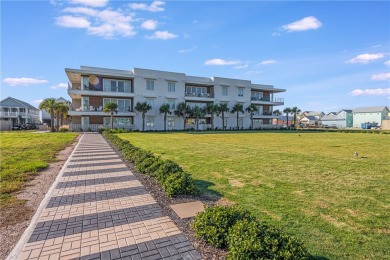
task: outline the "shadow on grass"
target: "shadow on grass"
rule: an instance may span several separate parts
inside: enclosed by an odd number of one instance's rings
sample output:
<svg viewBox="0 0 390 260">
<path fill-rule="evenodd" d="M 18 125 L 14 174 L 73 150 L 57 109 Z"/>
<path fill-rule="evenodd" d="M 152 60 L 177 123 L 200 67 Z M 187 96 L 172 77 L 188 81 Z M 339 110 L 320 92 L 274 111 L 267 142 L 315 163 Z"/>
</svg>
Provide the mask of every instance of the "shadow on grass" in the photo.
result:
<svg viewBox="0 0 390 260">
<path fill-rule="evenodd" d="M 216 201 L 220 200 L 223 196 L 223 195 L 216 191 L 210 189 L 210 187 L 214 186 L 216 185 L 212 182 L 207 181 L 203 180 L 194 180 L 196 187 L 200 189 L 202 195 L 203 195 L 212 201 Z"/>
<path fill-rule="evenodd" d="M 309 260 L 329 260 L 329 258 L 322 256 L 315 256 L 311 255 L 309 258 Z"/>
</svg>

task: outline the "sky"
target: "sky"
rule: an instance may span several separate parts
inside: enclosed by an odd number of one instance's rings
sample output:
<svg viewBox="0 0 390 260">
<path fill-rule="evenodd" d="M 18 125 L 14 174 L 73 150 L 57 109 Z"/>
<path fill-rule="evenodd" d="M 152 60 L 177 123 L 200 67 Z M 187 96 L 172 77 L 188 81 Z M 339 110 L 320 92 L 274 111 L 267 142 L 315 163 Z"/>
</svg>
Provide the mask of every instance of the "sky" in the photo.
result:
<svg viewBox="0 0 390 260">
<path fill-rule="evenodd" d="M 68 79 L 63 69 L 85 66 L 130 70 L 134 67 L 184 73 L 191 76 L 236 78 L 250 80 L 254 83 L 270 85 L 287 90 L 274 96 L 284 98 L 286 104 L 278 109 L 295 106 L 303 110 L 320 110 L 326 112 L 373 106 L 390 106 L 390 1 L 144 1 L 82 0 L 20 1 L 1 1 L 1 99 L 11 96 L 37 106 L 43 98 L 51 97 L 71 99 L 67 93 Z"/>
</svg>

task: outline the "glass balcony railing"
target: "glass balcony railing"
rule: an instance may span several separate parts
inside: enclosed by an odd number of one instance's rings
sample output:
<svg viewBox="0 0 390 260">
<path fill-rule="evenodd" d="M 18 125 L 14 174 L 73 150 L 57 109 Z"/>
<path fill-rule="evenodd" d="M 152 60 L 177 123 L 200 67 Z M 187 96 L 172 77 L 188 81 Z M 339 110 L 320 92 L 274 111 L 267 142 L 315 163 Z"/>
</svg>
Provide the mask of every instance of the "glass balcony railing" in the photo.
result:
<svg viewBox="0 0 390 260">
<path fill-rule="evenodd" d="M 185 96 L 190 97 L 194 97 L 209 98 L 214 98 L 214 95 L 211 93 L 199 93 L 189 92 L 185 92 Z"/>
<path fill-rule="evenodd" d="M 284 98 L 274 98 L 262 97 L 252 96 L 251 99 L 253 101 L 262 101 L 271 102 L 280 103 L 284 103 Z"/>
</svg>

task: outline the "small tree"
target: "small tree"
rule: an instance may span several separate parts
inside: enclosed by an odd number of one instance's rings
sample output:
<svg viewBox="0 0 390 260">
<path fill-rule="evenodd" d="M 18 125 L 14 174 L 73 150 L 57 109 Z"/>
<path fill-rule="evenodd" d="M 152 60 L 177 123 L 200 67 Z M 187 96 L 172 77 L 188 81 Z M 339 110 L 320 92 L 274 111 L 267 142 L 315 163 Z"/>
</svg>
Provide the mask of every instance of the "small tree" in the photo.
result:
<svg viewBox="0 0 390 260">
<path fill-rule="evenodd" d="M 228 104 L 226 103 L 220 103 L 218 106 L 218 113 L 217 111 L 218 115 L 220 112 L 222 117 L 222 122 L 223 130 L 225 130 L 225 113 L 228 112 L 229 112 Z"/>
<path fill-rule="evenodd" d="M 191 109 L 190 110 L 190 116 L 195 118 L 196 120 L 196 129 L 198 132 L 199 128 L 199 122 L 200 118 L 202 118 L 204 117 L 206 113 L 205 109 L 198 106 L 196 106 Z"/>
<path fill-rule="evenodd" d="M 137 102 L 135 108 L 135 110 L 141 113 L 142 117 L 142 131 L 144 131 L 145 125 L 145 114 L 152 109 L 152 106 L 150 105 L 146 102 L 141 102 L 143 103 Z"/>
<path fill-rule="evenodd" d="M 171 114 L 170 107 L 170 106 L 167 102 L 166 104 L 162 104 L 159 109 L 160 113 L 160 114 L 164 114 L 164 131 L 166 131 L 167 118 L 167 114 Z"/>
<path fill-rule="evenodd" d="M 291 111 L 294 115 L 294 120 L 293 118 L 294 122 L 294 127 L 296 127 L 296 122 L 297 114 L 301 112 L 301 110 L 297 107 L 293 107 L 291 110 Z"/>
<path fill-rule="evenodd" d="M 56 101 L 55 98 L 46 98 L 40 103 L 39 108 L 40 110 L 45 109 L 49 114 L 50 112 L 51 120 L 51 132 L 53 132 L 55 131 L 54 124 L 54 114 L 56 105 Z"/>
<path fill-rule="evenodd" d="M 282 112 L 281 111 L 277 109 L 278 110 L 274 110 L 273 113 L 273 115 L 277 116 L 281 116 L 282 114 Z"/>
<path fill-rule="evenodd" d="M 56 114 L 57 124 L 57 132 L 59 129 L 61 124 L 62 127 L 63 123 L 63 119 L 65 115 L 67 115 L 69 108 L 70 107 L 66 104 L 61 102 L 59 102 L 55 104 L 55 108 L 54 109 Z"/>
<path fill-rule="evenodd" d="M 246 108 L 246 111 L 250 113 L 251 123 L 251 129 L 253 129 L 253 116 L 254 112 L 257 112 L 258 111 L 258 107 L 256 105 L 252 104 L 250 105 Z"/>
<path fill-rule="evenodd" d="M 243 106 L 242 104 L 238 103 L 236 103 L 233 107 L 231 111 L 231 113 L 234 113 L 232 114 L 236 113 L 237 123 L 237 129 L 239 129 L 239 115 L 240 111 L 242 113 L 244 113 Z"/>
<path fill-rule="evenodd" d="M 186 123 L 186 119 L 188 114 L 190 110 L 189 106 L 184 102 L 182 102 L 178 104 L 176 109 L 175 111 L 175 115 L 180 116 L 178 117 L 183 117 L 184 123 L 183 130 L 185 130 Z"/>
<path fill-rule="evenodd" d="M 286 115 L 286 124 L 288 127 L 288 121 L 289 115 L 291 112 L 292 111 L 291 108 L 287 107 L 283 110 L 283 113 L 287 114 Z"/>
<path fill-rule="evenodd" d="M 217 113 L 218 113 L 218 107 L 217 105 L 212 103 L 208 103 L 205 109 L 207 114 L 210 114 L 211 116 L 211 127 L 213 131 L 214 129 L 214 114 Z"/>
<path fill-rule="evenodd" d="M 118 106 L 116 102 L 115 102 L 109 101 L 111 102 L 108 102 L 104 105 L 103 112 L 108 113 L 110 113 L 111 117 L 111 129 L 113 129 L 113 117 L 114 113 L 117 113 L 117 110 Z"/>
</svg>

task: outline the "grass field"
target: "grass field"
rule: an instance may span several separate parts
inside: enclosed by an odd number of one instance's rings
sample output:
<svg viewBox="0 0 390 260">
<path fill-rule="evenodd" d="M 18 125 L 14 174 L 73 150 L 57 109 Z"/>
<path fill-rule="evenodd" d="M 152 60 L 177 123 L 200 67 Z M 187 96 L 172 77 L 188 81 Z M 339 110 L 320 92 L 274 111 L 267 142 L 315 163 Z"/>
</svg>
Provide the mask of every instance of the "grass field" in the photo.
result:
<svg viewBox="0 0 390 260">
<path fill-rule="evenodd" d="M 0 171 L 1 184 L 0 189 L 0 201 L 2 206 L 6 205 L 6 203 L 11 198 L 10 193 L 21 189 L 25 180 L 30 176 L 39 170 L 47 167 L 49 163 L 53 161 L 56 153 L 63 149 L 67 145 L 71 143 L 77 135 L 76 133 L 35 133 L 25 131 L 27 132 L 1 132 L 0 137 L 1 151 L 0 162 L 1 166 Z"/>
<path fill-rule="evenodd" d="M 390 135 L 384 134 L 310 133 L 247 133 L 141 133 L 117 134 L 122 138 L 130 141 L 134 144 L 177 162 L 195 178 L 199 187 L 211 196 L 218 198 L 218 194 L 249 209 L 259 218 L 301 238 L 306 243 L 311 255 L 333 259 L 390 259 Z M 354 151 L 359 151 L 359 157 L 354 159 Z"/>
</svg>

